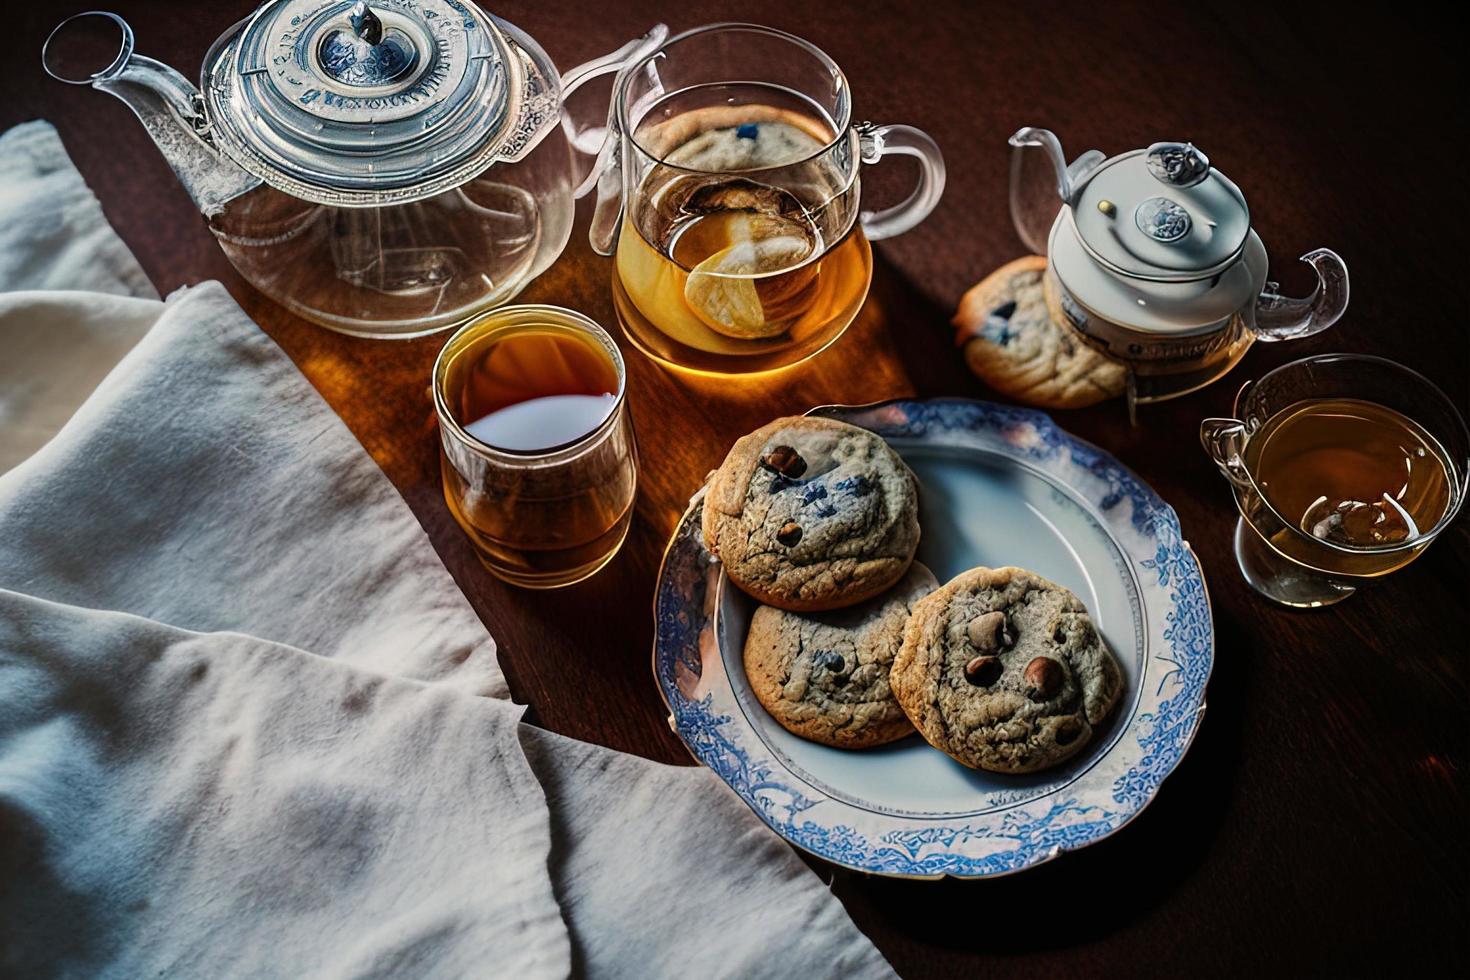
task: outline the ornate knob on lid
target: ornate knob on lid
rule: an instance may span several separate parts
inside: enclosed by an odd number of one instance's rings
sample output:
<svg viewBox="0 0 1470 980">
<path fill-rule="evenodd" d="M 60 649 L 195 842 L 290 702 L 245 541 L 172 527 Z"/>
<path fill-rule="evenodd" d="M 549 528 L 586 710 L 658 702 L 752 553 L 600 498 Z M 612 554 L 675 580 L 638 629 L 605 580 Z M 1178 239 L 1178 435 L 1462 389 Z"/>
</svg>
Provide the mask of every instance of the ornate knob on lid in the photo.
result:
<svg viewBox="0 0 1470 980">
<path fill-rule="evenodd" d="M 349 15 L 349 21 L 356 36 L 370 45 L 377 45 L 382 40 L 383 30 L 382 22 L 371 10 L 363 0 L 359 0 L 352 9 Z"/>
<path fill-rule="evenodd" d="M 1210 163 L 1206 155 L 1191 143 L 1159 142 L 1151 145 L 1146 152 L 1146 165 L 1151 175 L 1161 182 L 1178 187 L 1188 187 L 1202 182 L 1209 175 Z"/>
<path fill-rule="evenodd" d="M 405 76 L 419 64 L 419 54 L 412 37 L 400 30 L 386 37 L 383 21 L 363 1 L 359 0 L 347 13 L 348 30 L 328 28 L 318 48 L 316 62 L 323 74 L 333 81 L 352 88 L 374 87 L 389 84 Z"/>
</svg>

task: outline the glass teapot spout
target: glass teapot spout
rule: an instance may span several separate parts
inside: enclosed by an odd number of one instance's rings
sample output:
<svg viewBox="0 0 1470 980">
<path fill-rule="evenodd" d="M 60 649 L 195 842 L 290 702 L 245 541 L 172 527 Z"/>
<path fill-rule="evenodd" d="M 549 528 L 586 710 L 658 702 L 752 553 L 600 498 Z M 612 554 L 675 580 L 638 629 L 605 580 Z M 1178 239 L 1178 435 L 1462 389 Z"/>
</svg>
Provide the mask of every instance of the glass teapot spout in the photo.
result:
<svg viewBox="0 0 1470 980">
<path fill-rule="evenodd" d="M 54 29 L 42 49 L 43 67 L 52 77 L 69 84 L 89 85 L 119 98 L 133 110 L 200 211 L 208 218 L 222 212 L 228 202 L 259 185 L 260 181 L 224 157 L 213 144 L 198 89 L 176 70 L 155 60 L 135 54 L 133 31 L 119 15 L 106 12 L 87 12 L 67 18 Z"/>
<path fill-rule="evenodd" d="M 1349 299 L 1349 282 L 1347 269 L 1341 257 L 1329 249 L 1319 248 L 1302 256 L 1301 260 L 1312 266 L 1317 276 L 1317 284 L 1308 296 L 1297 298 L 1282 296 L 1276 292 L 1277 284 L 1269 281 L 1255 303 L 1255 330 L 1261 340 L 1270 341 L 1294 339 L 1309 336 L 1332 326 L 1345 312 Z"/>
<path fill-rule="evenodd" d="M 1060 205 L 1071 206 L 1082 183 L 1106 158 L 1099 150 L 1088 150 L 1068 164 L 1059 137 L 1049 130 L 1035 127 L 1023 127 L 1010 137 L 1008 143 L 1013 147 L 1010 180 L 1010 207 L 1013 223 L 1022 241 L 1035 253 L 1045 255 L 1047 236 Z"/>
</svg>

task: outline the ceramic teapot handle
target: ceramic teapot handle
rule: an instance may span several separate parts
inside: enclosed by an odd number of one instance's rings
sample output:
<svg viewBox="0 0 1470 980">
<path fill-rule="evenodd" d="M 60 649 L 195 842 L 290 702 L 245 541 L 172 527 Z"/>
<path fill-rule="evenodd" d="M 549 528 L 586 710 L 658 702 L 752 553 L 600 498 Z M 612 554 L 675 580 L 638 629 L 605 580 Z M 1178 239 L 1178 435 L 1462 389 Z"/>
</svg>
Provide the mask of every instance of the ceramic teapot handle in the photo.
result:
<svg viewBox="0 0 1470 980">
<path fill-rule="evenodd" d="M 934 140 L 921 130 L 905 125 L 878 125 L 865 121 L 855 127 L 859 136 L 863 164 L 873 164 L 887 156 L 900 155 L 914 157 L 920 165 L 919 179 L 914 189 L 904 201 L 891 207 L 875 211 L 863 211 L 860 216 L 864 233 L 870 241 L 893 237 L 912 229 L 931 213 L 942 195 L 946 179 L 946 170 L 942 154 Z"/>
<path fill-rule="evenodd" d="M 616 156 L 615 105 L 622 72 L 645 57 L 662 44 L 668 35 L 668 27 L 660 22 L 642 37 L 629 41 L 617 50 L 569 70 L 561 78 L 563 109 L 561 123 L 569 142 L 575 151 L 593 159 L 590 168 L 578 177 L 574 197 L 579 199 L 600 183 L 600 179 Z M 606 114 L 600 112 L 590 121 L 577 119 L 568 104 L 576 92 L 589 82 L 616 72 Z"/>
<path fill-rule="evenodd" d="M 1267 342 L 1301 338 L 1317 333 L 1333 325 L 1345 311 L 1349 298 L 1349 282 L 1347 269 L 1341 257 L 1329 249 L 1319 248 L 1302 256 L 1301 260 L 1312 266 L 1317 275 L 1318 283 L 1309 295 L 1298 298 L 1282 296 L 1276 292 L 1277 284 L 1269 281 L 1256 301 L 1254 327 L 1259 339 Z"/>
</svg>

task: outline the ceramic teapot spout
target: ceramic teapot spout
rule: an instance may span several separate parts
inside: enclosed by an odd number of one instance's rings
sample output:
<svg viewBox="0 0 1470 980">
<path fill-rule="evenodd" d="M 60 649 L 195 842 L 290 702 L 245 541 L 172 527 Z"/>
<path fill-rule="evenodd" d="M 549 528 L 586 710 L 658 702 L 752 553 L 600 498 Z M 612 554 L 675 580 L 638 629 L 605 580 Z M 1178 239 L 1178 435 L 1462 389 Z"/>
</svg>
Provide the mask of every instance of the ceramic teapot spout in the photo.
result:
<svg viewBox="0 0 1470 980">
<path fill-rule="evenodd" d="M 1081 183 L 1106 159 L 1100 151 L 1089 149 L 1069 164 L 1058 137 L 1050 130 L 1034 127 L 1023 127 L 1009 138 L 1012 154 L 1009 194 L 1012 220 L 1019 236 L 1029 249 L 1038 254 L 1045 254 L 1048 232 L 1060 206 L 1072 206 Z"/>
<path fill-rule="evenodd" d="M 1062 202 L 1071 205 L 1076 191 L 1083 179 L 1105 159 L 1103 154 L 1096 150 L 1086 151 L 1070 164 L 1066 160 L 1059 138 L 1050 130 L 1034 127 L 1023 127 L 1010 137 L 1009 144 L 1018 151 L 1028 147 L 1040 148 L 1055 169 L 1057 193 Z M 1023 157 L 1018 153 L 1012 158 L 1018 163 Z"/>
<path fill-rule="evenodd" d="M 1282 296 L 1276 292 L 1277 284 L 1269 281 L 1255 303 L 1255 329 L 1261 340 L 1274 341 L 1301 338 L 1317 333 L 1333 325 L 1344 313 L 1349 301 L 1349 279 L 1345 263 L 1335 252 L 1321 247 L 1304 255 L 1300 259 L 1312 266 L 1317 276 L 1317 284 L 1308 296 L 1297 298 Z"/>
<path fill-rule="evenodd" d="M 42 50 L 43 68 L 54 78 L 70 84 L 88 85 L 119 98 L 132 109 L 194 202 L 206 218 L 222 212 L 228 202 L 259 185 L 260 181 L 223 156 L 212 142 L 199 90 L 176 70 L 157 61 L 134 53 L 134 36 L 129 24 L 114 13 L 90 12 L 72 16 L 56 26 Z M 96 52 L 102 42 L 113 59 L 95 70 L 96 60 L 83 67 L 81 59 L 86 52 Z"/>
</svg>

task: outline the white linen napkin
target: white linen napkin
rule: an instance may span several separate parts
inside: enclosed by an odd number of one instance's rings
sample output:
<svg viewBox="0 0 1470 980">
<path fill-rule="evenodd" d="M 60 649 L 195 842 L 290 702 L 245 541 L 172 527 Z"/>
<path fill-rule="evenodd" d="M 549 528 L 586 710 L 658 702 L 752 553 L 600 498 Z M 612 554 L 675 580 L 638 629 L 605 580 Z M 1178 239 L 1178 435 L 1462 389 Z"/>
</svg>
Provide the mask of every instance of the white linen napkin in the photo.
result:
<svg viewBox="0 0 1470 980">
<path fill-rule="evenodd" d="M 565 977 L 570 967 L 570 944 L 546 873 L 549 846 L 544 799 L 516 744 L 516 709 L 508 703 L 382 676 L 243 634 L 188 632 L 140 617 L 70 606 L 0 590 L 0 962 L 0 976 L 151 977 L 486 975 Z"/>
<path fill-rule="evenodd" d="M 19 282 L 46 288 L 0 294 L 0 349 L 9 359 L 14 337 L 89 337 L 113 353 L 128 347 L 127 332 L 146 332 L 54 439 L 0 479 L 0 975 L 131 976 L 891 976 L 891 970 L 817 878 L 706 770 L 659 765 L 520 725 L 488 636 L 396 492 L 315 391 L 216 283 L 177 292 L 166 303 L 116 295 L 136 287 L 110 230 L 36 237 L 26 211 L 47 208 L 38 180 L 85 192 L 48 125 L 30 124 L 0 138 L 0 170 L 20 183 L 0 203 L 0 291 Z M 10 405 L 12 382 L 53 362 L 44 352 L 0 373 L 0 406 Z M 25 403 L 33 420 L 61 411 L 38 396 Z M 117 342 L 107 347 L 108 323 L 122 314 Z"/>
<path fill-rule="evenodd" d="M 43 446 L 156 318 L 156 301 L 158 297 L 139 264 L 104 219 L 99 203 L 74 169 L 49 123 L 32 121 L 0 134 L 0 244 L 0 299 L 0 474 Z M 70 294 L 67 290 L 87 290 L 91 295 Z"/>
</svg>

